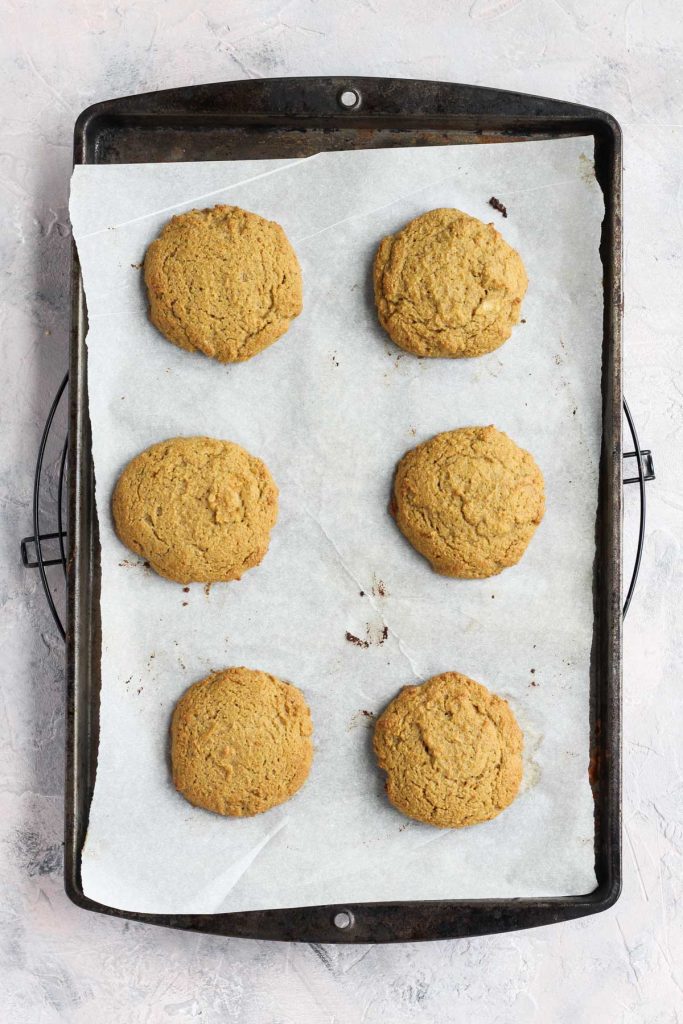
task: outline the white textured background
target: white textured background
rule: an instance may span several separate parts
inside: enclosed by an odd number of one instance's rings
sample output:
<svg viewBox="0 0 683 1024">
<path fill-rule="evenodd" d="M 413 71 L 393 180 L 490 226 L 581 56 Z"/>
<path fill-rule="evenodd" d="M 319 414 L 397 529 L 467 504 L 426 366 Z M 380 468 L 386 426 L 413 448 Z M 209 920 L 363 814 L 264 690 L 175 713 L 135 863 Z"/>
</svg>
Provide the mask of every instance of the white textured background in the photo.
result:
<svg viewBox="0 0 683 1024">
<path fill-rule="evenodd" d="M 62 1022 L 147 1024 L 188 1019 L 249 1024 L 389 1024 L 475 1021 L 479 1024 L 610 1022 L 669 1024 L 683 1016 L 683 782 L 680 765 L 683 566 L 679 538 L 683 521 L 683 314 L 683 16 L 679 0 L 357 0 L 285 0 L 185 3 L 180 0 L 103 3 L 92 0 L 0 0 L 0 179 L 1 509 L 0 635 L 3 659 L 0 738 L 0 1018 L 13 1024 Z M 98 918 L 71 907 L 62 891 L 63 654 L 35 575 L 21 569 L 17 540 L 29 531 L 33 464 L 47 406 L 67 364 L 69 238 L 67 199 L 73 121 L 83 106 L 112 96 L 202 82 L 261 76 L 335 73 L 455 80 L 546 94 L 606 108 L 619 118 L 625 133 L 626 391 L 642 437 L 657 457 L 658 480 L 650 486 L 647 546 L 641 579 L 626 630 L 624 895 L 614 909 L 600 917 L 536 931 L 445 943 L 391 947 L 308 947 L 197 937 Z M 637 495 L 627 494 L 627 505 L 633 513 Z"/>
</svg>

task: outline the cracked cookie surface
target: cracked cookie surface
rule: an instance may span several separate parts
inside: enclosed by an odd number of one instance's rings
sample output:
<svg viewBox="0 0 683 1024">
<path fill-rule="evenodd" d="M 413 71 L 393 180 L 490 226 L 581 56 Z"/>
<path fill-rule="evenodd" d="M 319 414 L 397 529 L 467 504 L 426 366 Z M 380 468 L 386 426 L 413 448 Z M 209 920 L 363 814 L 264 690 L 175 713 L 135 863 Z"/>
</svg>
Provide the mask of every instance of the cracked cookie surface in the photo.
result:
<svg viewBox="0 0 683 1024">
<path fill-rule="evenodd" d="M 455 209 L 440 208 L 430 211 L 412 220 L 401 230 L 381 242 L 374 261 L 374 292 L 379 321 L 395 343 L 411 353 L 425 357 L 473 357 L 492 351 L 507 340 L 520 317 L 521 305 L 528 283 L 521 257 L 502 237 L 494 227 Z"/>
<path fill-rule="evenodd" d="M 448 672 L 431 678 L 421 685 L 405 687 L 380 716 L 375 727 L 373 745 L 378 764 L 386 772 L 386 792 L 391 803 L 406 816 L 443 828 L 460 828 L 494 818 L 515 799 L 522 779 L 523 735 L 507 702 L 473 680 L 454 672 Z"/>
<path fill-rule="evenodd" d="M 209 583 L 239 579 L 245 571 L 259 564 L 267 552 L 271 530 L 277 518 L 278 490 L 265 464 L 237 444 L 205 437 L 177 437 L 153 445 L 134 458 L 122 471 L 113 494 L 112 509 L 116 533 L 125 545 L 150 563 L 151 567 L 162 576 L 181 583 L 200 582 Z"/>
<path fill-rule="evenodd" d="M 144 277 L 148 292 L 150 320 L 166 338 L 183 349 L 201 352 L 222 362 L 239 362 L 251 358 L 281 337 L 302 309 L 302 287 L 300 267 L 294 251 L 281 225 L 238 207 L 220 205 L 209 209 L 191 211 L 172 218 L 146 252 L 144 263 Z"/>
<path fill-rule="evenodd" d="M 401 531 L 419 553 L 428 559 L 435 571 L 445 576 L 475 579 L 493 576 L 520 560 L 545 512 L 544 477 L 530 453 L 519 447 L 505 434 L 492 426 L 463 428 L 439 434 L 406 453 L 399 463 L 395 475 L 391 511 Z"/>
<path fill-rule="evenodd" d="M 171 723 L 171 757 L 173 780 L 176 789 L 192 804 L 223 815 L 248 816 L 258 814 L 286 801 L 303 785 L 309 773 L 313 757 L 312 726 L 309 709 L 302 693 L 298 688 L 264 672 L 242 667 L 233 667 L 213 674 L 190 687 L 176 704 Z"/>
</svg>

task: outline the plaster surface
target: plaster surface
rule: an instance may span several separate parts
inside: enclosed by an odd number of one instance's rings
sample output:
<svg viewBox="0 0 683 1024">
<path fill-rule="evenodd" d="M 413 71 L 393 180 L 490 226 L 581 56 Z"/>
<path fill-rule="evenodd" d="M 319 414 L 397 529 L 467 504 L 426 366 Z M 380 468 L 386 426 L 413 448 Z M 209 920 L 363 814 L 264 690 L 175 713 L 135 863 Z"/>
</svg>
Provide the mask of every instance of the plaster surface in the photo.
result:
<svg viewBox="0 0 683 1024">
<path fill-rule="evenodd" d="M 480 1024 L 570 1024 L 603 1020 L 623 1024 L 674 1024 L 683 1014 L 683 787 L 680 762 L 683 565 L 680 540 L 683 523 L 683 335 L 680 310 L 683 272 L 683 21 L 678 0 L 456 0 L 425 3 L 382 0 L 280 0 L 186 3 L 180 1 L 1 0 L 0 187 L 0 315 L 2 444 L 0 448 L 0 639 L 5 667 L 0 699 L 0 1019 L 17 1024 L 202 1021 L 253 1024 L 389 1024 L 476 1021 Z M 69 236 L 67 207 L 73 121 L 85 105 L 117 95 L 216 80 L 303 74 L 361 74 L 454 80 L 554 96 L 607 109 L 623 124 L 625 150 L 625 389 L 644 445 L 655 452 L 658 480 L 649 486 L 646 552 L 625 636 L 624 892 L 618 904 L 604 915 L 546 929 L 460 941 L 385 947 L 322 947 L 226 940 L 140 926 L 83 913 L 66 900 L 61 878 L 64 711 L 63 647 L 47 610 L 37 574 L 21 568 L 18 539 L 30 532 L 34 462 L 43 421 L 67 363 Z M 626 493 L 627 565 L 635 543 L 637 493 Z M 50 451 L 46 511 L 54 494 L 57 448 Z"/>
</svg>

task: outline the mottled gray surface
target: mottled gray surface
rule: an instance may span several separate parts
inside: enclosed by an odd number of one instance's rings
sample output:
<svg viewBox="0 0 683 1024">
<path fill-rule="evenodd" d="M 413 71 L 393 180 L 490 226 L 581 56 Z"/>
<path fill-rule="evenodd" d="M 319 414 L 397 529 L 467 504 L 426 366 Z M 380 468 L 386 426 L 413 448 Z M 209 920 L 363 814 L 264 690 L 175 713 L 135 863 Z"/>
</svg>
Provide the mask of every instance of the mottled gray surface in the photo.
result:
<svg viewBox="0 0 683 1024">
<path fill-rule="evenodd" d="M 3 560 L 0 629 L 4 659 L 0 745 L 0 804 L 4 826 L 1 857 L 0 1018 L 12 1022 L 150 1022 L 198 1018 L 208 1023 L 238 1020 L 247 1024 L 400 1024 L 405 1021 L 499 1023 L 596 1021 L 656 1024 L 678 1021 L 683 999 L 683 935 L 679 909 L 683 896 L 683 802 L 680 763 L 683 566 L 679 538 L 683 521 L 683 370 L 680 305 L 683 277 L 683 21 L 678 0 L 607 0 L 436 0 L 428 5 L 380 0 L 339 4 L 311 0 L 186 4 L 178 0 L 107 3 L 7 0 L 2 5 L 2 142 L 0 146 L 0 337 L 3 350 L 0 471 Z M 66 366 L 69 233 L 66 214 L 72 122 L 86 104 L 115 95 L 214 80 L 254 76 L 348 73 L 459 80 L 553 95 L 606 108 L 620 119 L 625 133 L 626 283 L 626 388 L 641 434 L 658 458 L 658 481 L 650 487 L 647 547 L 643 574 L 628 622 L 625 646 L 625 880 L 622 901 L 604 916 L 545 930 L 458 942 L 375 948 L 302 947 L 201 938 L 97 918 L 69 905 L 61 884 L 63 701 L 62 647 L 46 611 L 38 578 L 20 568 L 17 539 L 29 532 L 33 462 L 47 406 Z M 627 494 L 627 532 L 633 536 L 636 494 Z"/>
</svg>

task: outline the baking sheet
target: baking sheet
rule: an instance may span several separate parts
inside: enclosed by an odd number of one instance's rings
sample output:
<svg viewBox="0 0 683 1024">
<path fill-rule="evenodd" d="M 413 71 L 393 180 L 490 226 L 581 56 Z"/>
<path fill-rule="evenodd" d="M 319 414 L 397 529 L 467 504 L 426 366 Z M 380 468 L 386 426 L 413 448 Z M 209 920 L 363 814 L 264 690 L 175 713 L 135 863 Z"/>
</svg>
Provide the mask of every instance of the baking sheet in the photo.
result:
<svg viewBox="0 0 683 1024">
<path fill-rule="evenodd" d="M 301 160 L 76 167 L 70 206 L 89 310 L 88 383 L 102 557 L 102 672 L 100 758 L 81 870 L 85 895 L 112 907 L 143 912 L 206 913 L 360 901 L 568 895 L 595 888 L 593 802 L 589 782 L 589 670 L 601 404 L 602 270 L 598 250 L 604 203 L 592 169 L 592 138 L 528 143 L 329 153 Z M 304 281 L 304 312 L 280 342 L 247 363 L 227 367 L 174 348 L 148 323 L 140 266 L 146 247 L 173 213 L 219 202 L 240 205 L 282 223 L 300 256 Z M 280 514 L 265 561 L 234 584 L 184 588 L 156 576 L 115 539 L 109 508 L 113 484 L 126 462 L 149 444 L 177 434 L 207 434 L 236 441 L 266 461 L 281 491 Z M 387 803 L 371 751 L 372 718 L 401 687 L 449 669 L 467 674 L 509 699 L 526 736 L 524 791 L 495 821 L 463 830 L 444 831 L 406 820 Z M 376 324 L 369 271 L 377 243 L 415 215 L 437 206 L 455 206 L 496 225 L 524 259 L 530 281 L 521 323 L 499 351 L 474 360 L 419 360 L 395 347 Z M 547 514 L 521 564 L 488 581 L 462 581 L 439 578 L 401 536 L 387 512 L 393 469 L 404 451 L 441 430 L 492 422 L 533 452 L 546 477 Z M 291 802 L 253 819 L 225 819 L 191 807 L 172 788 L 168 764 L 168 726 L 174 703 L 186 687 L 212 670 L 239 664 L 265 669 L 302 687 L 315 724 L 316 757 L 308 783 Z M 507 220 L 487 204 L 492 194 L 508 206 Z"/>
</svg>

